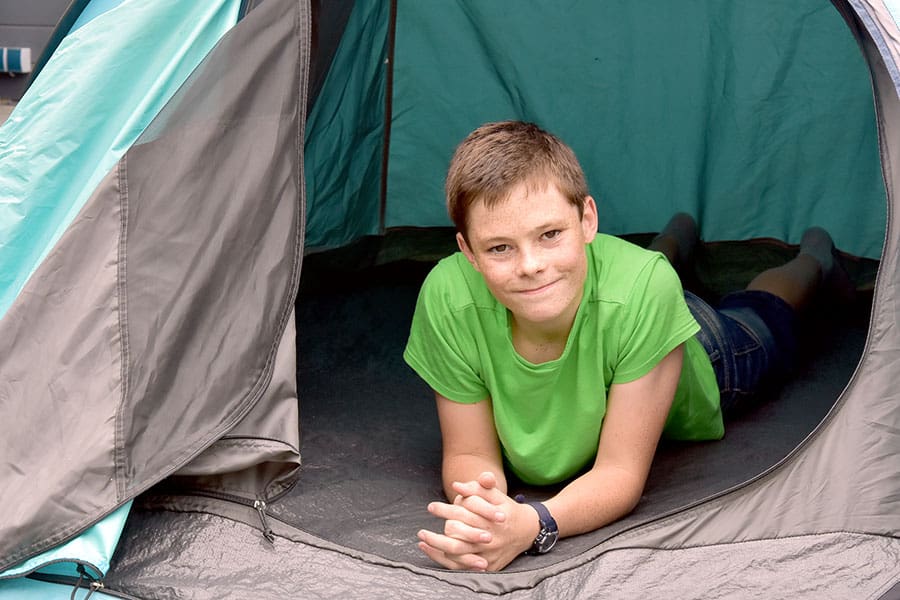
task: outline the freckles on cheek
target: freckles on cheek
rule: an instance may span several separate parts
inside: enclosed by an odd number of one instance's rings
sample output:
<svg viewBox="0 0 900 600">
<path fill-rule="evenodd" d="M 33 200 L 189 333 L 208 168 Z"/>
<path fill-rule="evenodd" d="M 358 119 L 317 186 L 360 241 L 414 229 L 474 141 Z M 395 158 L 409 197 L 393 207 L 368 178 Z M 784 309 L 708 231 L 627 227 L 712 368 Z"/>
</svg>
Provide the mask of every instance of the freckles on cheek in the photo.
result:
<svg viewBox="0 0 900 600">
<path fill-rule="evenodd" d="M 482 273 L 488 288 L 496 298 L 501 299 L 506 295 L 505 291 L 509 284 L 508 282 L 508 278 L 494 271 L 492 272 L 484 272 Z"/>
</svg>

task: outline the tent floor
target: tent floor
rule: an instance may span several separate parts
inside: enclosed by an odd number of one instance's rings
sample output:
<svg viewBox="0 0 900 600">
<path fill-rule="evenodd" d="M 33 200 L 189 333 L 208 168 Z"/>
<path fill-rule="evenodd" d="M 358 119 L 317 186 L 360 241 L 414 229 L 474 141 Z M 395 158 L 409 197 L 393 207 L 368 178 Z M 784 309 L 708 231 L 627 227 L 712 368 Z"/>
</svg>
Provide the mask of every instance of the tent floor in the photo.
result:
<svg viewBox="0 0 900 600">
<path fill-rule="evenodd" d="M 417 530 L 440 525 L 425 510 L 426 503 L 440 497 L 440 436 L 431 392 L 401 360 L 419 285 L 434 261 L 400 261 L 359 270 L 342 269 L 326 255 L 308 256 L 297 305 L 298 359 L 303 467 L 296 487 L 270 505 L 270 516 L 297 529 L 346 548 L 423 568 L 430 563 L 415 547 Z M 586 535 L 562 540 L 552 554 L 518 559 L 508 569 L 514 571 L 549 565 L 575 556 L 630 527 L 664 515 L 745 482 L 776 464 L 796 447 L 825 416 L 849 380 L 863 350 L 868 322 L 865 293 L 854 310 L 836 312 L 824 307 L 811 323 L 797 375 L 773 397 L 762 400 L 756 408 L 726 425 L 726 439 L 709 443 L 665 443 L 660 447 L 644 495 L 636 510 L 623 520 Z M 710 243 L 698 257 L 698 272 L 688 286 L 709 297 L 744 285 L 754 272 L 791 256 L 796 251 L 777 242 Z M 858 282 L 874 279 L 875 261 L 851 261 L 848 269 Z M 527 490 L 538 498 L 552 490 Z"/>
</svg>

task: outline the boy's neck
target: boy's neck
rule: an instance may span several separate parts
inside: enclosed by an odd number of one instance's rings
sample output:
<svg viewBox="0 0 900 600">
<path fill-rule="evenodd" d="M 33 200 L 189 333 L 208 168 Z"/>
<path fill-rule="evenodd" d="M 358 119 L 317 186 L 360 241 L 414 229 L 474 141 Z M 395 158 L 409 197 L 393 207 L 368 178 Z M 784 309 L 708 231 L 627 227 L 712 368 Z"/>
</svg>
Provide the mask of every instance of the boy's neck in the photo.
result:
<svg viewBox="0 0 900 600">
<path fill-rule="evenodd" d="M 545 327 L 537 327 L 532 324 L 518 322 L 513 314 L 511 320 L 511 333 L 512 341 L 515 351 L 523 358 L 534 364 L 539 364 L 558 359 L 564 352 L 574 319 L 574 315 L 563 324 L 552 325 Z"/>
</svg>

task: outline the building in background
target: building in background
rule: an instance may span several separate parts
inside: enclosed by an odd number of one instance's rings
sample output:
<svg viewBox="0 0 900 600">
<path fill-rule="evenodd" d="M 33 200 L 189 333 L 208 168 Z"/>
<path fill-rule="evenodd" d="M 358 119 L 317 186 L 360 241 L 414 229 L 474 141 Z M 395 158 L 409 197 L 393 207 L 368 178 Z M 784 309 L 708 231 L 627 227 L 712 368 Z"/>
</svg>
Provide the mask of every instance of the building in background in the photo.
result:
<svg viewBox="0 0 900 600">
<path fill-rule="evenodd" d="M 24 0 L 0 1 L 0 99 L 16 101 L 21 98 L 27 86 L 31 70 L 40 57 L 65 9 L 70 4 L 70 0 L 42 0 L 38 3 Z"/>
</svg>

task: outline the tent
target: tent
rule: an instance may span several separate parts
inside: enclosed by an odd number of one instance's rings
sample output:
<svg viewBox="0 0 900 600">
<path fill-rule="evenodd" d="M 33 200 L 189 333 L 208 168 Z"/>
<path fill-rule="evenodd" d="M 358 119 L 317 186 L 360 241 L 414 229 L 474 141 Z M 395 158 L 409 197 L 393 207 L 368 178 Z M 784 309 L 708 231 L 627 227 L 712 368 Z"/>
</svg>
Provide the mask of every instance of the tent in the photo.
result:
<svg viewBox="0 0 900 600">
<path fill-rule="evenodd" d="M 630 2 L 419 2 L 97 0 L 74 3 L 33 83 L 0 133 L 0 407 L 0 598 L 103 597 L 139 598 L 432 597 L 473 598 L 689 597 L 900 598 L 900 432 L 896 369 L 898 338 L 895 193 L 900 139 L 900 5 L 894 0 Z M 454 573 L 435 568 L 414 547 L 416 529 L 432 524 L 423 506 L 439 495 L 439 437 L 430 392 L 399 359 L 419 282 L 435 259 L 453 250 L 440 185 L 453 146 L 477 124 L 503 118 L 533 119 L 572 144 L 600 201 L 601 230 L 622 236 L 653 232 L 677 209 L 697 214 L 707 245 L 698 283 L 714 287 L 702 271 L 733 252 L 757 265 L 791 250 L 760 238 L 795 241 L 812 221 L 829 228 L 858 277 L 876 273 L 870 307 L 819 329 L 798 377 L 775 398 L 732 425 L 722 442 L 661 447 L 644 497 L 633 514 L 597 532 L 564 540 L 549 555 L 520 558 L 501 574 Z"/>
</svg>

